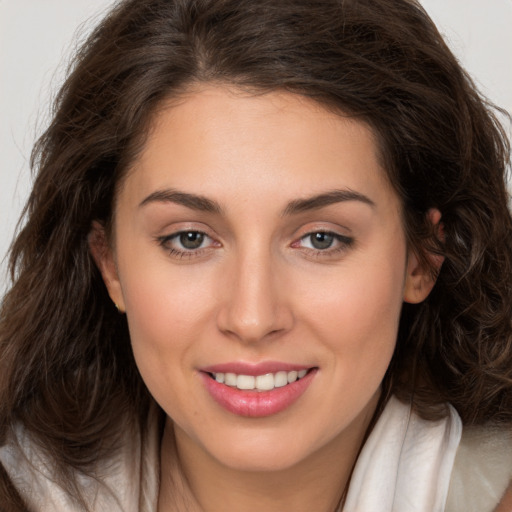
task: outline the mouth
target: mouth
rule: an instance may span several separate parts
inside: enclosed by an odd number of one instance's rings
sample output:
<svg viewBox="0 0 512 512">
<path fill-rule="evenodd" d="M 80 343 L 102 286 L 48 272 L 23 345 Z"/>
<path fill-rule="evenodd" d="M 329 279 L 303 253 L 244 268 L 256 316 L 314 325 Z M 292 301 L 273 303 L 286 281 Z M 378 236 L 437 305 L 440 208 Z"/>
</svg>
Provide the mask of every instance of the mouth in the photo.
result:
<svg viewBox="0 0 512 512">
<path fill-rule="evenodd" d="M 248 375 L 232 373 L 216 372 L 208 372 L 208 375 L 217 382 L 239 390 L 260 392 L 269 391 L 287 386 L 305 377 L 313 368 L 298 370 L 287 371 L 280 371 L 273 373 L 268 373 L 260 375 Z"/>
<path fill-rule="evenodd" d="M 319 367 L 311 367 L 285 368 L 281 365 L 265 365 L 268 367 L 259 369 L 239 365 L 239 373 L 235 373 L 234 365 L 227 365 L 222 367 L 203 369 L 200 373 L 205 387 L 211 397 L 219 405 L 227 411 L 238 416 L 257 418 L 272 416 L 288 409 L 306 393 L 318 373 Z"/>
</svg>

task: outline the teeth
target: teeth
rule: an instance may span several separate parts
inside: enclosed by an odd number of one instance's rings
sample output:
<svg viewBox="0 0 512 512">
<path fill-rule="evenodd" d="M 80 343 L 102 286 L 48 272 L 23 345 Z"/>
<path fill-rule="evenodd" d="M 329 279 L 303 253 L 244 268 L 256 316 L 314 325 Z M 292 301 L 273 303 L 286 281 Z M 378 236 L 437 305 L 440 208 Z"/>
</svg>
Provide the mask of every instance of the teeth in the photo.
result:
<svg viewBox="0 0 512 512">
<path fill-rule="evenodd" d="M 229 386 L 236 387 L 237 382 L 237 378 L 236 374 L 232 373 L 226 373 L 224 379 L 224 383 Z"/>
<path fill-rule="evenodd" d="M 302 378 L 306 375 L 308 370 L 304 369 L 299 371 L 280 371 L 274 374 L 270 373 L 256 376 L 240 375 L 232 373 L 213 373 L 212 376 L 217 382 L 226 384 L 231 387 L 235 387 L 241 390 L 247 390 L 268 391 L 276 388 L 283 387 L 296 381 Z"/>
<path fill-rule="evenodd" d="M 282 371 L 275 373 L 275 379 L 274 386 L 277 387 L 283 387 L 288 384 L 288 377 L 287 372 L 283 371 Z"/>
<path fill-rule="evenodd" d="M 269 374 L 257 376 L 256 379 L 255 385 L 256 389 L 261 390 L 272 390 L 274 387 L 274 375 L 270 373 Z"/>
<path fill-rule="evenodd" d="M 255 376 L 239 375 L 237 377 L 236 386 L 238 389 L 245 390 L 251 390 L 255 388 Z"/>
<path fill-rule="evenodd" d="M 296 371 L 289 371 L 287 377 L 287 381 L 288 383 L 292 383 L 296 381 L 298 377 L 298 372 Z"/>
</svg>

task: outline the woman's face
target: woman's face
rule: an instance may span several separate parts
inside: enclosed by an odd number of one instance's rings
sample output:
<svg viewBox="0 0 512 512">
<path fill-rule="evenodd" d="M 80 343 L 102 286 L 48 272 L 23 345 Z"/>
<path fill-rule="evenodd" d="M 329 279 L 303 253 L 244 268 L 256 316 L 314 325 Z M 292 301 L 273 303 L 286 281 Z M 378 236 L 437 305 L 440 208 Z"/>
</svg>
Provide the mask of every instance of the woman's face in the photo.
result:
<svg viewBox="0 0 512 512">
<path fill-rule="evenodd" d="M 231 468 L 261 470 L 291 467 L 316 453 L 361 437 L 375 408 L 379 389 L 394 349 L 402 300 L 421 301 L 422 287 L 413 254 L 408 257 L 398 198 L 380 166 L 372 131 L 360 121 L 335 115 L 301 96 L 275 92 L 254 97 L 237 90 L 211 86 L 195 91 L 158 112 L 144 148 L 123 182 L 116 202 L 114 250 L 99 262 L 112 299 L 126 311 L 136 362 L 149 391 L 175 424 L 177 441 Z"/>
</svg>

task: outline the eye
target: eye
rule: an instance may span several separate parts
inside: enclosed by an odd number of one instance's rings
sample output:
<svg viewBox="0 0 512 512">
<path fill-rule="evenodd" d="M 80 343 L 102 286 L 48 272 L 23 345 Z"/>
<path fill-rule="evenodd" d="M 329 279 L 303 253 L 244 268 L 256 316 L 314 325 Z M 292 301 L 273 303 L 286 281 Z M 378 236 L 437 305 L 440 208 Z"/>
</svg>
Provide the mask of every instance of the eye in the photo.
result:
<svg viewBox="0 0 512 512">
<path fill-rule="evenodd" d="M 180 233 L 175 236 L 176 242 L 180 243 L 182 248 L 189 250 L 195 250 L 201 248 L 205 240 L 206 236 L 205 234 L 200 232 L 194 231 L 189 231 Z"/>
<path fill-rule="evenodd" d="M 336 240 L 334 234 L 330 233 L 321 232 L 317 232 L 308 235 L 302 239 L 306 243 L 306 247 L 309 242 L 309 247 L 314 249 L 321 250 L 329 249 L 333 244 Z"/>
<path fill-rule="evenodd" d="M 301 238 L 291 246 L 298 248 L 327 254 L 339 251 L 344 250 L 351 246 L 354 242 L 353 238 L 341 235 L 337 233 L 326 231 L 318 231 L 309 233 Z"/>
<path fill-rule="evenodd" d="M 195 255 L 204 249 L 214 246 L 216 242 L 204 232 L 192 230 L 188 230 L 186 231 L 180 231 L 173 234 L 160 237 L 157 238 L 158 243 L 168 251 L 172 255 L 182 257 Z"/>
</svg>

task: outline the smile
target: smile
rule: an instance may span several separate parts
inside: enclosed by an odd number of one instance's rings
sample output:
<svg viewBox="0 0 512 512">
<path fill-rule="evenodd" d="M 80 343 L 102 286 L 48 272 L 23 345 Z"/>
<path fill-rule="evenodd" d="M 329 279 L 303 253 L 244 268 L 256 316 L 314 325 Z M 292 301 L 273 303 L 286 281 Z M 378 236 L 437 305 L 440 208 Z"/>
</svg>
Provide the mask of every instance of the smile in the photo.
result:
<svg viewBox="0 0 512 512">
<path fill-rule="evenodd" d="M 254 376 L 241 374 L 216 372 L 218 373 L 210 373 L 211 377 L 218 382 L 240 390 L 269 391 L 286 386 L 302 378 L 307 374 L 308 370 L 304 369 L 299 371 L 279 371 L 275 373 L 269 373 Z"/>
<path fill-rule="evenodd" d="M 262 365 L 258 368 L 245 365 L 228 364 L 201 370 L 199 374 L 208 393 L 215 402 L 229 412 L 238 416 L 257 418 L 269 416 L 280 413 L 291 407 L 308 389 L 318 373 L 318 367 L 302 368 L 283 368 L 283 363 Z M 240 373 L 235 373 L 236 369 Z"/>
</svg>

